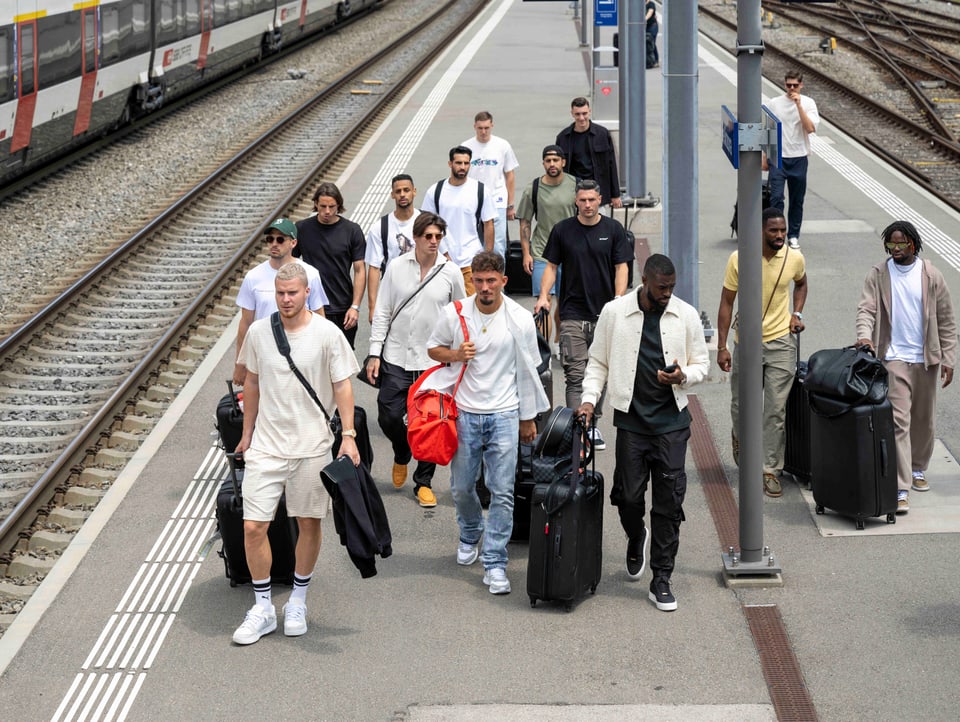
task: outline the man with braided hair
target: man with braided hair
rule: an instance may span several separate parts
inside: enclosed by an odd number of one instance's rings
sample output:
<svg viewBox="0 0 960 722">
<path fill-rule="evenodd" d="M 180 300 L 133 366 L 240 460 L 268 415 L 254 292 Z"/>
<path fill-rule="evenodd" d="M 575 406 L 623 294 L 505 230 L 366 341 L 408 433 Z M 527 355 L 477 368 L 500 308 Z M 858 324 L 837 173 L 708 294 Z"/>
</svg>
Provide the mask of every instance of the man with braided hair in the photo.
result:
<svg viewBox="0 0 960 722">
<path fill-rule="evenodd" d="M 870 269 L 864 283 L 856 315 L 857 345 L 871 348 L 883 363 L 889 374 L 889 398 L 893 407 L 898 465 L 898 515 L 909 511 L 909 490 L 926 491 L 930 488 L 924 474 L 932 455 L 935 431 L 936 383 L 941 378 L 943 388 L 951 383 L 956 362 L 957 330 L 950 294 L 944 277 L 929 261 L 917 259 L 923 245 L 917 229 L 908 221 L 896 221 L 883 230 L 881 237 L 889 258 Z"/>
</svg>

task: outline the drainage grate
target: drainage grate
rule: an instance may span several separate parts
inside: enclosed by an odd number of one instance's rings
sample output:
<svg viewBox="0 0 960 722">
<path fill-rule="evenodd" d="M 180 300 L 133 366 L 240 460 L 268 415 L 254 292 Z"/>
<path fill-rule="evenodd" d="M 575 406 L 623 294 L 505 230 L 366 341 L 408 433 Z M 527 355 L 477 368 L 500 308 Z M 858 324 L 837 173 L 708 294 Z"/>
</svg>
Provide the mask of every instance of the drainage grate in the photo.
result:
<svg viewBox="0 0 960 722">
<path fill-rule="evenodd" d="M 744 605 L 742 609 L 747 620 L 760 660 L 761 666 L 779 722 L 818 720 L 816 710 L 790 643 L 778 608 L 774 605 Z"/>
<path fill-rule="evenodd" d="M 732 546 L 739 549 L 739 513 L 732 489 L 728 482 L 710 429 L 697 396 L 692 394 L 687 397 L 692 420 L 690 448 L 717 532 L 721 548 L 725 550 Z"/>
</svg>

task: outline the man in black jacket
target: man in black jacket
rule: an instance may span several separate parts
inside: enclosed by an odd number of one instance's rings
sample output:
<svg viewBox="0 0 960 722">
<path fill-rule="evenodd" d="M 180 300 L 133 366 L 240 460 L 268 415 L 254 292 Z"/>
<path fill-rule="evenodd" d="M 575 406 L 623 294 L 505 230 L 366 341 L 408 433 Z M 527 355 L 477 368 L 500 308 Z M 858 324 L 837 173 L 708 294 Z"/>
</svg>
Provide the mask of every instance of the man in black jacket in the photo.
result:
<svg viewBox="0 0 960 722">
<path fill-rule="evenodd" d="M 566 172 L 578 179 L 592 179 L 598 182 L 603 203 L 609 202 L 613 208 L 621 208 L 620 186 L 614 147 L 610 133 L 606 128 L 591 121 L 591 112 L 589 101 L 583 97 L 573 98 L 570 111 L 575 122 L 557 134 L 556 144 L 562 148 L 567 159 Z"/>
</svg>

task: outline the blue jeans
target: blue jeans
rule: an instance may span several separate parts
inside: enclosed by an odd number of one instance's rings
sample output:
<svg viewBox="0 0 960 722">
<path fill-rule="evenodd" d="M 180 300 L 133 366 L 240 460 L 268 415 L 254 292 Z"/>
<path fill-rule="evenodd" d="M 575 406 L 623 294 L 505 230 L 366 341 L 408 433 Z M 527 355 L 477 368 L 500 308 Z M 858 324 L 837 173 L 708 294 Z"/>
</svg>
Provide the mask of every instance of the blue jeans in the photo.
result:
<svg viewBox="0 0 960 722">
<path fill-rule="evenodd" d="M 519 437 L 519 414 L 517 410 L 486 414 L 477 414 L 460 410 L 457 422 L 458 448 L 451 464 L 451 486 L 461 543 L 476 544 L 483 538 L 480 559 L 485 569 L 507 567 L 507 544 L 512 533 L 514 500 L 514 488 Z M 481 505 L 475 486 L 483 463 L 485 483 L 492 496 L 485 525 Z"/>
<path fill-rule="evenodd" d="M 498 253 L 505 259 L 506 257 L 507 243 L 506 239 L 507 231 L 507 212 L 506 208 L 497 208 L 497 215 L 494 219 L 494 251 Z M 484 239 L 481 237 L 482 244 Z"/>
<path fill-rule="evenodd" d="M 787 238 L 799 238 L 802 221 L 804 198 L 807 184 L 806 180 L 808 165 L 808 157 L 782 158 L 782 168 L 769 168 L 769 185 L 771 197 L 771 206 L 776 208 L 782 212 L 784 208 L 784 185 L 789 195 L 789 208 L 787 217 L 788 227 Z"/>
<path fill-rule="evenodd" d="M 534 259 L 533 263 L 532 286 L 532 295 L 538 298 L 541 288 L 541 283 L 544 270 L 547 266 L 547 262 L 543 260 Z M 557 296 L 561 278 L 562 267 L 558 266 L 554 283 L 550 290 L 550 295 Z"/>
</svg>

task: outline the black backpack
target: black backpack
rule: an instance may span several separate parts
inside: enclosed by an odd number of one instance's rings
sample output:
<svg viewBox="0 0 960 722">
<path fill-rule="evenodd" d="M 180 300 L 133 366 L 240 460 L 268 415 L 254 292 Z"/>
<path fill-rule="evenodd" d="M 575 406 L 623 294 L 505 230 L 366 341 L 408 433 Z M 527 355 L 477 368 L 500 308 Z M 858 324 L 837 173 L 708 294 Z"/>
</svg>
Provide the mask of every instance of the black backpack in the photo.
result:
<svg viewBox="0 0 960 722">
<path fill-rule="evenodd" d="M 481 219 L 482 208 L 484 197 L 484 184 L 478 181 L 478 191 L 477 208 L 475 214 L 478 237 L 483 243 L 483 223 Z M 436 185 L 434 195 L 434 205 L 437 213 L 440 215 L 440 199 L 444 180 L 439 180 Z"/>
</svg>

